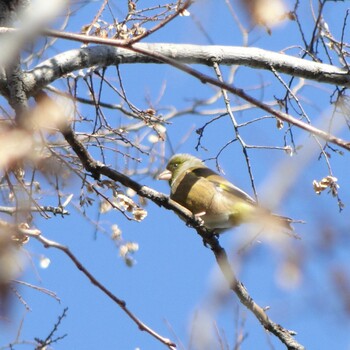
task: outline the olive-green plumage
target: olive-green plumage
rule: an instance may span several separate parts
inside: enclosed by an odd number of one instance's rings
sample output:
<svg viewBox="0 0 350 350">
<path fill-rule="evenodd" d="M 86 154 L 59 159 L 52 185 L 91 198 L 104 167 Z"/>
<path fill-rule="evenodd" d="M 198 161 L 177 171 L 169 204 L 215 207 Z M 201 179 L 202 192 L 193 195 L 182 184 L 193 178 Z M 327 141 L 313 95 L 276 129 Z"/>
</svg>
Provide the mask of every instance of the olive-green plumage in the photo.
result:
<svg viewBox="0 0 350 350">
<path fill-rule="evenodd" d="M 292 220 L 288 218 L 272 214 L 268 211 L 258 206 L 254 199 L 246 193 L 212 170 L 205 166 L 201 160 L 189 154 L 175 154 L 169 161 L 165 171 L 160 174 L 158 178 L 164 180 L 168 180 L 171 188 L 171 198 L 178 203 L 190 210 L 193 214 L 198 216 L 203 220 L 206 227 L 213 230 L 218 233 L 241 224 L 249 222 L 261 222 L 271 224 L 285 229 L 292 230 L 290 224 Z"/>
</svg>

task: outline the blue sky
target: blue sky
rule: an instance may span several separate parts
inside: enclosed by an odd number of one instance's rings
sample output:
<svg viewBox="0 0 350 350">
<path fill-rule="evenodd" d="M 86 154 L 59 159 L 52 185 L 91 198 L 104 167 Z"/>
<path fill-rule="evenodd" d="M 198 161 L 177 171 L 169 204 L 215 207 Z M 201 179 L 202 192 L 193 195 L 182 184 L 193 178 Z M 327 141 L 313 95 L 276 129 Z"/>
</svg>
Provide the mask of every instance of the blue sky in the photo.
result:
<svg viewBox="0 0 350 350">
<path fill-rule="evenodd" d="M 94 233 L 94 229 L 71 205 L 67 208 L 72 214 L 66 218 L 56 217 L 46 221 L 37 216 L 35 223 L 45 236 L 68 246 L 89 271 L 118 297 L 124 300 L 134 314 L 160 334 L 189 348 L 193 322 L 201 327 L 202 336 L 214 331 L 210 328 L 215 321 L 221 335 L 232 349 L 236 330 L 243 323 L 246 336 L 241 349 L 269 349 L 269 342 L 276 349 L 284 349 L 280 342 L 265 332 L 254 317 L 239 303 L 236 296 L 228 291 L 211 251 L 203 246 L 201 238 L 173 213 L 148 202 L 148 217 L 140 223 L 130 222 L 115 211 L 100 216 L 101 225 L 107 229 L 116 222 L 123 231 L 124 239 L 138 242 L 140 249 L 135 255 L 136 264 L 131 268 L 125 265 L 112 241 L 107 235 Z M 283 201 L 274 211 L 308 222 L 296 228 L 302 240 L 287 239 L 278 244 L 263 240 L 253 244 L 242 256 L 237 251 L 246 237 L 247 227 L 241 227 L 220 237 L 220 241 L 230 256 L 239 277 L 257 303 L 271 308 L 268 313 L 272 320 L 298 332 L 297 340 L 309 349 L 325 349 L 333 347 L 336 339 L 337 349 L 350 349 L 349 318 L 334 279 L 340 271 L 348 278 L 346 268 L 349 264 L 349 187 L 348 180 L 350 175 L 349 154 L 331 156 L 332 167 L 340 185 L 340 196 L 347 206 L 340 214 L 335 199 L 325 193 L 317 197 L 312 187 L 312 181 L 327 176 L 326 162 L 318 161 L 316 152 L 312 160 L 303 169 Z M 45 338 L 66 306 L 70 309 L 55 335 L 68 335 L 52 347 L 55 349 L 95 349 L 99 348 L 132 349 L 164 349 L 162 345 L 145 332 L 141 332 L 122 310 L 91 284 L 63 253 L 54 249 L 46 249 L 32 238 L 27 247 L 31 259 L 25 259 L 26 267 L 20 279 L 43 287 L 55 292 L 61 302 L 29 288 L 20 288 L 21 294 L 32 310 L 28 313 L 18 301 L 13 302 L 12 323 L 0 328 L 0 347 L 15 338 L 22 316 L 24 318 L 20 339 Z M 140 108 L 148 108 L 145 93 L 156 102 L 165 81 L 166 89 L 157 107 L 173 105 L 180 109 L 190 105 L 193 99 L 212 96 L 214 89 L 171 67 L 154 65 L 126 65 L 120 67 L 128 97 Z M 171 156 L 171 149 L 194 154 L 204 159 L 215 156 L 220 148 L 233 138 L 233 128 L 227 117 L 207 128 L 203 140 L 204 149 L 194 150 L 199 136 L 193 131 L 203 126 L 211 117 L 185 115 L 173 120 L 167 127 L 166 155 Z M 190 11 L 204 26 L 215 44 L 226 45 L 242 45 L 241 36 L 223 1 L 203 0 L 194 5 Z M 267 101 L 277 97 L 283 97 L 284 89 L 271 73 L 240 67 L 235 80 L 236 85 Z M 190 17 L 180 17 L 155 35 L 147 38 L 148 42 L 190 43 L 208 45 L 207 41 Z M 257 189 L 272 194 L 274 189 L 264 187 L 273 172 L 284 160 L 296 161 L 283 152 L 274 150 L 249 150 Z M 271 36 L 262 29 L 255 28 L 249 37 L 253 46 L 275 51 L 301 43 L 294 22 L 272 30 Z M 250 180 L 240 146 L 237 141 L 223 152 L 219 160 L 227 178 L 251 194 Z M 327 85 L 316 89 L 316 82 L 302 90 L 303 106 L 316 123 L 330 112 L 329 93 L 334 87 Z M 249 144 L 283 146 L 284 130 L 275 128 L 275 121 L 271 120 L 242 129 L 242 135 Z M 326 4 L 325 19 L 334 33 L 339 36 L 347 5 L 345 1 Z M 283 285 L 282 267 L 288 258 L 300 261 L 299 282 L 289 288 Z M 91 20 L 100 1 L 80 10 L 72 19 L 68 30 L 77 31 Z M 139 181 L 162 192 L 170 193 L 167 183 L 148 177 L 136 177 Z M 255 109 L 235 114 L 240 123 L 266 113 Z M 309 33 L 312 22 L 307 3 L 301 14 L 305 33 Z M 73 203 L 78 204 L 80 187 L 74 180 L 65 190 L 67 194 L 74 193 Z M 295 129 L 296 144 L 308 144 L 309 136 Z M 39 255 L 49 256 L 51 263 L 47 269 L 39 269 Z M 58 52 L 80 45 L 59 40 L 57 47 Z M 110 111 L 109 117 L 117 124 L 126 122 L 120 114 Z M 98 208 L 94 204 L 87 212 L 90 220 L 96 220 Z M 107 89 L 104 99 L 112 103 L 119 102 Z M 205 330 L 204 313 L 210 314 L 209 331 Z M 93 110 L 82 107 L 81 112 L 87 116 L 93 116 Z M 117 80 L 113 66 L 108 72 L 111 80 Z M 213 74 L 210 67 L 198 67 L 202 72 Z M 327 227 L 336 243 L 327 240 Z M 295 158 L 302 157 L 307 150 L 301 148 Z M 220 100 L 213 107 L 224 108 L 224 101 Z M 121 162 L 111 154 L 110 159 L 115 165 Z M 181 141 L 185 134 L 190 135 L 182 145 Z M 347 130 L 342 130 L 341 135 L 347 139 Z M 63 83 L 57 82 L 56 87 L 64 87 Z M 241 19 L 246 16 L 238 9 Z M 25 345 L 17 348 L 33 348 Z M 96 158 L 100 154 L 92 151 Z M 214 168 L 212 160 L 208 165 Z M 140 1 L 138 6 L 146 6 Z"/>
</svg>

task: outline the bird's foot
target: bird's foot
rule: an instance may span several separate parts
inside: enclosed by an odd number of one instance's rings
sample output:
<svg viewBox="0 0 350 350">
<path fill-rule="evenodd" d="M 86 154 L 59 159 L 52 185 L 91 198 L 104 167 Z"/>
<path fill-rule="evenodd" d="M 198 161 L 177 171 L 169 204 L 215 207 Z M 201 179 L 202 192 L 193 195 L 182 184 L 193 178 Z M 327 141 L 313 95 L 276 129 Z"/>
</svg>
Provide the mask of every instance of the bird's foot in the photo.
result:
<svg viewBox="0 0 350 350">
<path fill-rule="evenodd" d="M 203 221 L 202 216 L 203 216 L 207 213 L 203 211 L 203 212 L 198 213 L 194 214 L 193 215 L 194 220 L 196 220 L 200 226 L 205 226 L 204 223 L 204 219 Z"/>
</svg>

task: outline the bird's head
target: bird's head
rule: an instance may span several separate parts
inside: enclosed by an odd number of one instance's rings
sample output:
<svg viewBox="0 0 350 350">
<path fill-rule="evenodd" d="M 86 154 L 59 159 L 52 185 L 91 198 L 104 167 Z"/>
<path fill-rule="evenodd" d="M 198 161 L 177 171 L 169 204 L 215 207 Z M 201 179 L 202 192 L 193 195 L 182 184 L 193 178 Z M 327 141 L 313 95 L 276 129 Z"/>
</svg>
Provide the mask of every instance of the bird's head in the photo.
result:
<svg viewBox="0 0 350 350">
<path fill-rule="evenodd" d="M 202 167 L 204 166 L 203 162 L 199 159 L 189 154 L 176 154 L 171 157 L 165 169 L 158 177 L 159 180 L 168 180 L 170 184 L 175 181 L 178 175 L 191 168 L 196 167 Z"/>
</svg>

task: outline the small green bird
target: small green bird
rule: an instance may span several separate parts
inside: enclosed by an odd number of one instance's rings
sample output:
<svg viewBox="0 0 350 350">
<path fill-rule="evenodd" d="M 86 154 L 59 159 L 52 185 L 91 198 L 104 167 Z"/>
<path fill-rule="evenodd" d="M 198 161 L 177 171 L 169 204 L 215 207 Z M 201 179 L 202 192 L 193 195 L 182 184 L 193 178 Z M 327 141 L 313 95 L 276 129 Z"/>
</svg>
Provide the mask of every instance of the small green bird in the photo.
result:
<svg viewBox="0 0 350 350">
<path fill-rule="evenodd" d="M 171 188 L 170 198 L 191 211 L 195 216 L 199 217 L 203 220 L 205 227 L 219 234 L 228 229 L 238 226 L 243 223 L 262 223 L 266 225 L 288 230 L 293 231 L 291 225 L 292 219 L 274 214 L 259 206 L 252 197 L 212 170 L 205 166 L 201 160 L 189 154 L 175 154 L 169 161 L 165 170 L 157 178 L 161 180 L 168 180 Z"/>
</svg>

